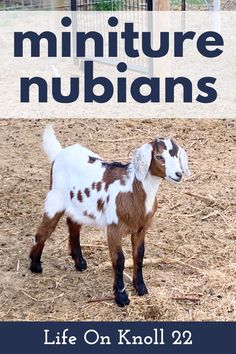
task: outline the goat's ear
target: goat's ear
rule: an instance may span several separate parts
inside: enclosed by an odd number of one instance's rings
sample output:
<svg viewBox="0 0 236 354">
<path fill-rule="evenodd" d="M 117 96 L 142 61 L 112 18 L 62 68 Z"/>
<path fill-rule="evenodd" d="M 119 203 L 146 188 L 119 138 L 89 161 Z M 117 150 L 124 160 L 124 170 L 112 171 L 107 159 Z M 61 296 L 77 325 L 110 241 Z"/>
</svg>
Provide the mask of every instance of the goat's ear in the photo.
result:
<svg viewBox="0 0 236 354">
<path fill-rule="evenodd" d="M 186 176 L 190 176 L 191 174 L 191 173 L 188 167 L 188 157 L 186 152 L 183 148 L 179 146 L 179 148 L 178 155 L 181 167 L 183 172 Z"/>
<path fill-rule="evenodd" d="M 140 147 L 133 152 L 133 162 L 135 174 L 137 179 L 141 181 L 143 181 L 145 178 L 148 172 L 150 166 L 152 155 L 152 146 L 149 144 L 145 144 Z"/>
</svg>

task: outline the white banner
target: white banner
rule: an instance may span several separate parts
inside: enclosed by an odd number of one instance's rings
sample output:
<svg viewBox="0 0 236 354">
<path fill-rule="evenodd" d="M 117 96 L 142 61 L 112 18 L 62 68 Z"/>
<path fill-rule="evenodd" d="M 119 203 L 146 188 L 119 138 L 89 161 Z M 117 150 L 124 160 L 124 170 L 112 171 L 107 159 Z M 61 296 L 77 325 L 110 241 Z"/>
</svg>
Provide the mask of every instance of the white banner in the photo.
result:
<svg viewBox="0 0 236 354">
<path fill-rule="evenodd" d="M 93 12 L 29 12 L 0 12 L 0 118 L 163 118 L 234 118 L 236 114 L 236 12 Z"/>
</svg>

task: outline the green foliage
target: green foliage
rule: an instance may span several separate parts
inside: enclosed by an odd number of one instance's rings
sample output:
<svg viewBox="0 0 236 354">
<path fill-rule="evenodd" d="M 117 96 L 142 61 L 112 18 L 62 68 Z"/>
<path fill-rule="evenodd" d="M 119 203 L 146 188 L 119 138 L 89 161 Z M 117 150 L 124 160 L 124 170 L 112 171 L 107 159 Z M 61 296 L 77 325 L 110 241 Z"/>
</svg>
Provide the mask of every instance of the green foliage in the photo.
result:
<svg viewBox="0 0 236 354">
<path fill-rule="evenodd" d="M 187 0 L 186 2 L 187 8 L 196 7 L 206 7 L 206 4 L 204 0 Z M 181 7 L 181 0 L 170 0 L 171 9 L 180 9 Z M 213 2 L 211 1 L 213 0 L 208 0 L 209 3 Z"/>
<path fill-rule="evenodd" d="M 122 10 L 123 0 L 93 0 L 93 10 L 98 11 L 113 11 Z"/>
</svg>

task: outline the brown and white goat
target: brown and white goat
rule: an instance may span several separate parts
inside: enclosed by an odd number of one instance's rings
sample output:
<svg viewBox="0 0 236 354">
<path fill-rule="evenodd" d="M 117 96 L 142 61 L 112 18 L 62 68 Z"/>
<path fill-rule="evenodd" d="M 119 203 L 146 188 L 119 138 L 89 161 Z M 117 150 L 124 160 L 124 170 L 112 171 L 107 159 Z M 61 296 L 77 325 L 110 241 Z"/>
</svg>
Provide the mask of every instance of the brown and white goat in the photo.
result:
<svg viewBox="0 0 236 354">
<path fill-rule="evenodd" d="M 44 149 L 52 163 L 51 186 L 45 201 L 43 220 L 37 231 L 35 238 L 36 242 L 31 251 L 31 272 L 42 273 L 41 256 L 45 242 L 55 229 L 60 218 L 66 213 L 69 232 L 69 241 L 71 253 L 76 269 L 80 271 L 87 269 L 87 264 L 82 254 L 80 244 L 80 233 L 82 225 L 94 225 L 107 229 L 108 244 L 114 273 L 114 291 L 116 303 L 121 307 L 129 304 L 128 296 L 125 290 L 123 278 L 124 262 L 124 255 L 122 249 L 122 237 L 126 234 L 131 234 L 132 248 L 134 266 L 133 271 L 133 284 L 138 295 L 142 296 L 148 292 L 143 280 L 142 267 L 144 252 L 144 241 L 146 232 L 150 225 L 157 208 L 156 196 L 161 180 L 164 179 L 178 183 L 182 178 L 182 172 L 189 176 L 187 156 L 184 150 L 171 139 L 155 139 L 151 142 L 143 145 L 133 152 L 132 163 L 122 164 L 117 162 L 107 163 L 98 155 L 78 144 L 67 147 L 63 149 L 55 136 L 53 129 L 49 126 L 44 131 Z"/>
</svg>

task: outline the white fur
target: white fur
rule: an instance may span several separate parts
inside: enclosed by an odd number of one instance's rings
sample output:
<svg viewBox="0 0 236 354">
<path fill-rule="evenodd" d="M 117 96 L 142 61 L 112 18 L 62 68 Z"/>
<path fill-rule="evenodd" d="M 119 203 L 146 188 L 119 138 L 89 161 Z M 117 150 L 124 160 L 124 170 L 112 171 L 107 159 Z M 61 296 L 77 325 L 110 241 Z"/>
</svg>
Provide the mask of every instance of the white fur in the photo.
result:
<svg viewBox="0 0 236 354">
<path fill-rule="evenodd" d="M 186 152 L 183 148 L 179 147 L 178 155 L 182 169 L 183 171 L 186 176 L 190 176 L 191 174 L 191 173 L 188 167 L 188 157 Z"/>
<path fill-rule="evenodd" d="M 116 210 L 116 198 L 119 193 L 132 192 L 133 182 L 135 177 L 141 181 L 146 194 L 145 205 L 146 214 L 152 212 L 156 194 L 159 188 L 162 178 L 151 175 L 149 171 L 152 154 L 152 148 L 151 144 L 144 144 L 133 153 L 133 164 L 129 163 L 125 184 L 121 184 L 119 179 L 109 185 L 108 190 L 105 190 L 105 184 L 102 180 L 106 168 L 103 164 L 102 158 L 88 149 L 78 144 L 73 145 L 62 149 L 60 144 L 55 136 L 52 127 L 47 127 L 43 136 L 44 149 L 53 165 L 52 187 L 47 196 L 44 208 L 46 214 L 51 218 L 58 212 L 63 211 L 77 223 L 95 225 L 103 228 L 113 223 L 118 224 L 119 221 Z M 171 156 L 169 151 L 172 147 L 171 139 L 163 139 L 167 149 L 164 149 L 162 155 L 165 159 L 166 171 L 166 179 L 171 181 L 176 178 L 176 172 L 181 172 L 180 158 L 184 173 L 188 171 L 187 162 L 187 156 L 184 150 L 180 148 L 181 158 Z M 104 201 L 103 210 L 99 211 L 97 202 L 100 198 Z M 96 188 L 92 188 L 93 183 L 97 184 L 98 182 L 103 182 L 100 190 Z M 98 159 L 95 162 L 89 163 L 89 157 L 94 157 Z M 78 201 L 78 194 L 79 190 L 82 196 L 82 201 Z M 90 195 L 86 196 L 85 189 L 88 188 Z M 86 212 L 90 216 L 83 214 Z M 109 195 L 109 201 L 106 200 Z"/>
<path fill-rule="evenodd" d="M 166 179 L 172 182 L 174 182 L 177 177 L 176 173 L 183 173 L 188 176 L 191 174 L 188 168 L 188 160 L 187 155 L 184 149 L 179 146 L 177 147 L 179 148 L 178 153 L 178 157 L 174 156 L 171 156 L 169 152 L 172 148 L 172 143 L 170 139 L 165 139 L 163 140 L 165 144 L 167 149 L 163 151 L 162 155 L 165 160 L 166 175 Z"/>
<path fill-rule="evenodd" d="M 148 173 L 146 178 L 143 182 L 143 187 L 145 191 L 146 194 L 145 205 L 146 214 L 152 212 L 155 199 L 157 193 L 160 185 L 161 183 L 161 178 L 159 177 L 154 176 L 149 173 Z"/>
<path fill-rule="evenodd" d="M 53 162 L 55 159 L 57 155 L 61 150 L 62 148 L 59 142 L 56 137 L 53 129 L 51 125 L 49 125 L 45 128 L 43 136 L 43 144 L 44 150 L 49 159 L 50 162 Z"/>
<path fill-rule="evenodd" d="M 56 213 L 64 211 L 65 207 L 65 203 L 64 198 L 63 191 L 52 190 L 48 192 L 45 202 L 44 209 L 44 210 L 50 218 L 54 217 L 54 216 Z"/>
<path fill-rule="evenodd" d="M 139 148 L 134 151 L 133 156 L 133 163 L 135 171 L 135 174 L 138 180 L 142 181 L 146 178 L 149 168 L 151 160 L 152 154 L 152 146 L 149 144 L 144 144 Z"/>
<path fill-rule="evenodd" d="M 107 191 L 105 189 L 105 184 L 103 181 L 100 192 L 96 188 L 92 190 L 92 184 L 102 181 L 103 175 L 106 169 L 102 165 L 101 157 L 93 152 L 78 144 L 76 144 L 65 148 L 60 151 L 55 158 L 53 168 L 53 179 L 52 189 L 48 194 L 46 199 L 44 208 L 45 212 L 49 217 L 53 217 L 56 213 L 62 210 L 75 221 L 81 224 L 85 224 L 96 225 L 100 227 L 105 227 L 110 224 L 114 223 L 118 224 L 118 219 L 116 211 L 116 196 L 121 192 L 127 192 L 132 191 L 132 185 L 134 178 L 134 170 L 131 164 L 125 186 L 120 184 L 118 180 L 110 184 Z M 97 209 L 97 202 L 100 198 L 105 202 L 103 212 Z M 101 159 L 89 164 L 89 156 Z M 78 191 L 81 191 L 83 200 L 80 202 L 77 197 Z M 84 212 L 94 215 L 95 219 L 84 215 Z M 84 192 L 87 187 L 90 193 L 88 198 Z M 74 196 L 71 200 L 70 192 L 74 192 Z M 107 204 L 107 196 L 109 196 L 109 201 Z M 53 151 L 53 145 L 50 150 Z M 49 138 L 50 134 L 45 137 Z M 51 140 L 52 143 L 56 141 Z"/>
</svg>

